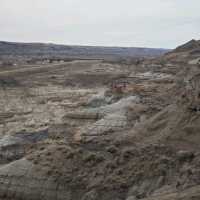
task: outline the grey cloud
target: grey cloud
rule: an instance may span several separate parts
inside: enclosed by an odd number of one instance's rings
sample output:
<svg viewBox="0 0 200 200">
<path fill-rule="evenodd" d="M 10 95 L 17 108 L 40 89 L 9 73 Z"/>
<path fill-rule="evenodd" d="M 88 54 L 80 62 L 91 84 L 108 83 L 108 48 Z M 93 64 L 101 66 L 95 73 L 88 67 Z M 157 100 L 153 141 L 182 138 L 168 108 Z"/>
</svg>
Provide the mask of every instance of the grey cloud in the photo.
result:
<svg viewBox="0 0 200 200">
<path fill-rule="evenodd" d="M 120 46 L 144 46 L 155 47 L 172 48 L 193 38 L 200 39 L 200 14 L 199 10 L 200 4 L 200 0 L 154 0 L 150 1 L 146 0 L 83 0 L 61 0 L 57 1 L 53 0 L 0 0 L 0 40 L 46 42 L 51 42 L 69 44 Z"/>
</svg>

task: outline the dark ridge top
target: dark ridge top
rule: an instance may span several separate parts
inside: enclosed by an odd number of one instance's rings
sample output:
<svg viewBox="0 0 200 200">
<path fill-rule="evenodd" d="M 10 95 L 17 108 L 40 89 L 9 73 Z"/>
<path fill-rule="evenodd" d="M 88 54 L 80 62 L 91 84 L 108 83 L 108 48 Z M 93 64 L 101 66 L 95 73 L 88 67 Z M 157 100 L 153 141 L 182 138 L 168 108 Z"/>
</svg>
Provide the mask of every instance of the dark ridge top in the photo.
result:
<svg viewBox="0 0 200 200">
<path fill-rule="evenodd" d="M 180 46 L 175 49 L 175 51 L 179 52 L 182 51 L 180 52 L 184 51 L 188 51 L 193 50 L 200 48 L 200 40 L 195 40 L 193 39 L 183 45 Z"/>
</svg>

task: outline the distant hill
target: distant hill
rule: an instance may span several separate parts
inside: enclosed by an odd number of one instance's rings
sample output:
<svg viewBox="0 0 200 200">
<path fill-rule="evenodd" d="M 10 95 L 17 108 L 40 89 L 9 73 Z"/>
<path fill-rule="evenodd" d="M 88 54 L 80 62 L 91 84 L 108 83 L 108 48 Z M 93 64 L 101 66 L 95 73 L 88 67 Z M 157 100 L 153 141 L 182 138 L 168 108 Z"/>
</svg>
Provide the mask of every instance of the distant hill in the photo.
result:
<svg viewBox="0 0 200 200">
<path fill-rule="evenodd" d="M 169 51 L 170 50 L 164 49 L 147 48 L 129 47 L 131 48 L 125 47 L 108 47 L 86 46 L 76 46 L 60 45 L 54 44 L 32 43 L 23 43 L 7 42 L 1 41 L 0 44 L 0 57 L 5 56 L 14 56 L 37 57 L 50 57 L 55 56 L 53 57 L 76 58 L 94 58 L 101 59 L 113 57 L 151 57 L 163 55 L 165 53 Z"/>
</svg>

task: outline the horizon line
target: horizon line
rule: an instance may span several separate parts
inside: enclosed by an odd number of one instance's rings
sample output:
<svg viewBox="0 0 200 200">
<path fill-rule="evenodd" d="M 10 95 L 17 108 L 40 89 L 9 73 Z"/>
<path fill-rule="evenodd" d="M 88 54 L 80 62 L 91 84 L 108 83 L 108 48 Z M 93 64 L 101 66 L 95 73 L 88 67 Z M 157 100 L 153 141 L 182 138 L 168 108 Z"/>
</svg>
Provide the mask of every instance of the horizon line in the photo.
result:
<svg viewBox="0 0 200 200">
<path fill-rule="evenodd" d="M 167 50 L 171 50 L 175 48 L 154 47 L 137 46 L 124 46 L 118 45 L 120 46 L 116 45 L 97 45 L 81 44 L 69 44 L 52 42 L 48 41 L 50 42 L 44 42 L 40 41 L 36 42 L 36 41 L 33 42 L 29 41 L 31 42 L 21 41 L 14 41 L 4 40 L 0 40 L 0 43 L 9 43 L 18 44 L 16 43 L 21 44 L 19 43 L 24 44 L 35 44 L 52 45 L 64 46 L 81 47 L 96 47 L 113 48 L 132 48 L 149 49 L 154 49 Z"/>
</svg>

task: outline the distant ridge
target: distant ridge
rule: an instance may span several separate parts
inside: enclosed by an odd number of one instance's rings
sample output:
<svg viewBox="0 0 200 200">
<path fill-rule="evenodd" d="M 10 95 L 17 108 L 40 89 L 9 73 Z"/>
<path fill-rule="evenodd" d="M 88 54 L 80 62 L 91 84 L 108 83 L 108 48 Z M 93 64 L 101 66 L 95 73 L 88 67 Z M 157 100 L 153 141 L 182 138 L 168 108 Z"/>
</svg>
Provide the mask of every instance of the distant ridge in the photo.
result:
<svg viewBox="0 0 200 200">
<path fill-rule="evenodd" d="M 10 55 L 15 56 L 42 56 L 69 57 L 78 57 L 85 58 L 89 57 L 94 58 L 98 58 L 113 57 L 111 56 L 118 57 L 136 57 L 140 56 L 145 57 L 153 57 L 162 55 L 170 50 L 166 49 L 147 48 L 139 47 L 115 47 L 93 46 L 85 46 L 65 45 L 61 45 L 49 43 L 22 43 L 12 42 L 0 41 L 0 56 L 6 56 Z"/>
</svg>

